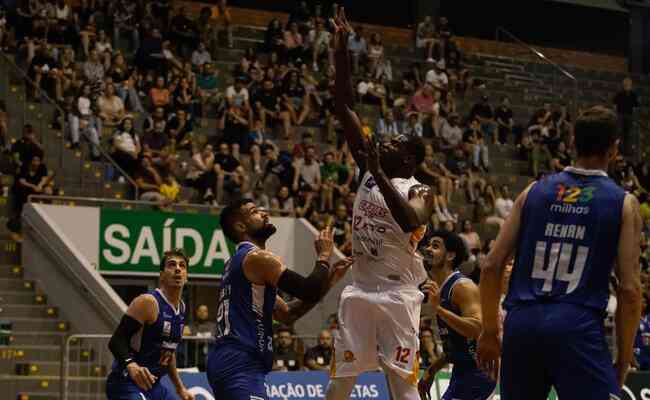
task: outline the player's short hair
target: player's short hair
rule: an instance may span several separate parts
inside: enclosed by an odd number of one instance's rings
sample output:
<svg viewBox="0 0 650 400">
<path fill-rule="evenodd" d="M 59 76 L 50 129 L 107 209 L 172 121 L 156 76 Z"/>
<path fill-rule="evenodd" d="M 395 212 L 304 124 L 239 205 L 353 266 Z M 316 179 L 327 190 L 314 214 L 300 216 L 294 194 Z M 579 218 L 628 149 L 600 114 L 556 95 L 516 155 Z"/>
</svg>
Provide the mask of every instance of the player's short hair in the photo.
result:
<svg viewBox="0 0 650 400">
<path fill-rule="evenodd" d="M 425 146 L 424 141 L 420 137 L 413 135 L 407 135 L 408 139 L 407 138 L 406 144 L 409 154 L 413 154 L 415 157 L 416 165 L 420 165 L 424 161 L 425 157 Z"/>
<path fill-rule="evenodd" d="M 442 239 L 447 252 L 453 252 L 455 256 L 453 263 L 453 268 L 456 269 L 460 267 L 460 265 L 468 259 L 468 253 L 467 248 L 462 238 L 458 234 L 444 230 L 435 230 L 427 233 L 424 241 L 427 246 L 434 237 L 438 237 Z"/>
<path fill-rule="evenodd" d="M 604 106 L 595 106 L 583 112 L 576 120 L 574 133 L 576 150 L 578 157 L 604 156 L 614 143 L 619 137 L 618 120 L 616 113 L 612 110 Z"/>
<path fill-rule="evenodd" d="M 189 268 L 189 259 L 185 253 L 183 249 L 177 248 L 179 249 L 175 249 L 164 252 L 161 260 L 160 267 L 160 271 L 163 271 L 165 269 L 167 261 L 171 258 L 176 257 L 183 258 L 186 263 L 186 264 Z"/>
<path fill-rule="evenodd" d="M 236 232 L 234 227 L 235 223 L 239 221 L 243 214 L 241 210 L 242 206 L 254 202 L 249 199 L 241 199 L 236 201 L 225 207 L 222 211 L 220 215 L 220 223 L 223 231 L 226 238 L 233 242 L 237 243 L 239 239 Z"/>
</svg>

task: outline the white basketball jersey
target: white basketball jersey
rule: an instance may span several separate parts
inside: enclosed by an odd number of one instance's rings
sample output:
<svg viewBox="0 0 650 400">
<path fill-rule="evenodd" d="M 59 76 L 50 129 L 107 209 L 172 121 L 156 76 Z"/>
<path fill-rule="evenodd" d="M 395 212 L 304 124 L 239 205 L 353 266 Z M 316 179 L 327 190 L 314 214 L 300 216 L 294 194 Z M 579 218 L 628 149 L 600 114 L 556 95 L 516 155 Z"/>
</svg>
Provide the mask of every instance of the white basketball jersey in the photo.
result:
<svg viewBox="0 0 650 400">
<path fill-rule="evenodd" d="M 365 287 L 412 285 L 418 285 L 426 279 L 426 273 L 424 269 L 421 256 L 416 252 L 417 244 L 422 233 L 420 230 L 412 233 L 403 231 L 393 217 L 374 179 L 370 173 L 366 172 L 359 187 L 355 201 L 353 212 L 352 235 L 353 253 L 356 258 L 356 262 L 353 268 L 353 280 L 356 286 Z M 390 180 L 394 186 L 407 199 L 410 187 L 420 184 L 414 177 L 408 179 L 396 178 Z"/>
</svg>

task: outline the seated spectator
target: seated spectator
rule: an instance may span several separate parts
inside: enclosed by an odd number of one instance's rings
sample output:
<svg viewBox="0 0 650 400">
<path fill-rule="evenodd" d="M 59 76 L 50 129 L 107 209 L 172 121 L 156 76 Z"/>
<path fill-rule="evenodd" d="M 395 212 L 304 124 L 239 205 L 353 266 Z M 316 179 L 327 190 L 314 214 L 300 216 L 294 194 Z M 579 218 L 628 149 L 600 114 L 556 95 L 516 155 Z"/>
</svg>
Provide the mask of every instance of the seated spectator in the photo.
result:
<svg viewBox="0 0 650 400">
<path fill-rule="evenodd" d="M 277 53 L 283 51 L 284 47 L 284 32 L 280 20 L 275 18 L 270 21 L 265 34 L 265 43 L 264 41 L 265 48 L 268 53 Z"/>
<path fill-rule="evenodd" d="M 261 162 L 261 155 L 266 153 L 266 150 L 273 147 L 272 141 L 266 138 L 264 126 L 261 120 L 256 120 L 253 125 L 253 129 L 249 133 L 246 145 L 240 150 L 245 154 L 250 154 L 253 162 L 253 172 L 257 174 L 262 173 Z"/>
<path fill-rule="evenodd" d="M 307 350 L 305 354 L 304 361 L 305 366 L 310 370 L 319 371 L 328 371 L 330 368 L 330 362 L 334 351 L 332 335 L 327 329 L 320 332 L 318 339 L 318 345 Z"/>
<path fill-rule="evenodd" d="M 212 104 L 216 105 L 218 111 L 223 100 L 223 94 L 220 90 L 221 82 L 221 78 L 218 70 L 210 63 L 206 63 L 199 69 L 199 73 L 197 76 L 197 93 L 200 106 L 200 117 L 205 118 L 207 105 Z"/>
<path fill-rule="evenodd" d="M 194 90 L 190 83 L 190 80 L 186 77 L 181 77 L 179 84 L 176 88 L 172 94 L 173 102 L 175 108 L 185 111 L 190 117 L 194 115 Z"/>
<path fill-rule="evenodd" d="M 312 29 L 309 33 L 307 41 L 309 47 L 311 47 L 312 55 L 312 66 L 314 71 L 318 73 L 319 69 L 318 62 L 322 56 L 327 56 L 329 65 L 333 65 L 332 55 L 330 54 L 329 49 L 331 34 L 326 29 L 324 22 L 318 21 L 314 29 Z"/>
<path fill-rule="evenodd" d="M 295 210 L 293 198 L 290 193 L 288 186 L 281 186 L 276 195 L 270 202 L 271 208 L 277 216 L 291 217 L 295 217 Z"/>
<path fill-rule="evenodd" d="M 446 54 L 445 64 L 449 78 L 449 90 L 456 94 L 463 98 L 470 82 L 469 72 L 462 62 L 462 55 L 458 45 L 452 41 L 449 41 Z"/>
<path fill-rule="evenodd" d="M 169 139 L 165 130 L 165 123 L 162 121 L 156 121 L 154 124 L 154 130 L 144 133 L 142 137 L 141 144 L 144 151 L 150 153 L 154 158 L 159 156 L 163 149 L 169 145 Z"/>
<path fill-rule="evenodd" d="M 530 155 L 529 159 L 531 172 L 534 177 L 538 177 L 541 171 L 541 168 L 546 168 L 549 164 L 552 158 L 552 157 L 547 145 L 544 143 L 543 138 L 535 134 L 532 138 L 532 147 L 530 151 Z"/>
<path fill-rule="evenodd" d="M 279 94 L 274 85 L 273 80 L 266 78 L 262 84 L 262 89 L 256 92 L 253 98 L 253 102 L 255 113 L 259 118 L 263 127 L 272 127 L 275 122 L 281 122 L 284 130 L 284 137 L 290 137 L 291 133 L 291 117 L 288 109 L 282 110 L 279 99 Z"/>
<path fill-rule="evenodd" d="M 281 157 L 277 148 L 268 148 L 265 154 L 267 159 L 263 176 L 261 180 L 264 185 L 274 186 L 273 178 L 280 184 L 289 187 L 292 185 L 295 169 L 289 157 Z"/>
<path fill-rule="evenodd" d="M 495 133 L 496 133 L 496 123 L 494 119 L 494 113 L 492 107 L 489 103 L 489 99 L 487 95 L 483 95 L 480 103 L 476 103 L 472 108 L 470 112 L 470 118 L 478 118 L 481 125 L 481 129 L 485 136 L 485 140 L 494 144 L 497 140 Z"/>
<path fill-rule="evenodd" d="M 224 191 L 229 192 L 229 194 L 236 194 L 237 189 L 243 184 L 242 179 L 247 178 L 241 176 L 242 169 L 239 161 L 231 151 L 229 146 L 226 142 L 219 144 L 219 152 L 215 156 L 214 162 L 218 180 L 217 185 L 218 189 L 217 196 L 217 201 L 222 205 L 222 196 L 224 195 Z"/>
<path fill-rule="evenodd" d="M 167 121 L 166 114 L 164 108 L 160 107 L 156 107 L 152 113 L 144 120 L 143 127 L 143 131 L 145 134 L 149 134 L 153 132 L 157 123 L 161 123 L 166 133 L 167 129 L 166 130 Z"/>
<path fill-rule="evenodd" d="M 487 144 L 485 144 L 484 135 L 480 128 L 480 124 L 478 119 L 473 119 L 470 123 L 469 129 L 466 130 L 463 136 L 463 141 L 467 152 L 472 155 L 472 165 L 475 167 L 487 172 L 489 169 L 489 157 Z"/>
<path fill-rule="evenodd" d="M 365 63 L 368 53 L 368 48 L 366 40 L 364 36 L 364 32 L 363 27 L 359 26 L 355 30 L 353 34 L 349 36 L 348 43 L 348 50 L 350 54 L 352 66 L 352 73 L 355 75 L 359 74 L 360 70 L 360 66 Z"/>
<path fill-rule="evenodd" d="M 101 118 L 104 126 L 112 127 L 117 126 L 124 116 L 126 112 L 124 104 L 119 96 L 117 95 L 115 86 L 112 82 L 105 85 L 105 92 L 98 98 L 97 103 L 100 118 Z"/>
<path fill-rule="evenodd" d="M 249 192 L 244 194 L 243 198 L 252 200 L 257 207 L 263 210 L 271 210 L 271 201 L 267 195 L 264 191 L 264 187 L 258 182 L 253 188 L 253 190 Z"/>
<path fill-rule="evenodd" d="M 216 323 L 209 319 L 209 311 L 208 306 L 204 304 L 200 304 L 196 309 L 195 314 L 195 318 L 192 324 L 188 328 L 186 334 L 192 336 L 205 339 L 203 340 L 191 340 L 188 344 L 188 365 L 192 366 L 196 365 L 200 372 L 206 371 L 206 362 L 210 343 L 209 339 L 213 338 L 214 333 L 216 329 Z"/>
<path fill-rule="evenodd" d="M 498 192 L 497 198 L 495 202 L 495 206 L 497 214 L 497 216 L 505 220 L 507 219 L 514 206 L 514 202 L 510 193 L 508 185 L 503 184 Z"/>
<path fill-rule="evenodd" d="M 368 44 L 368 50 L 369 70 L 373 76 L 374 75 L 379 62 L 385 55 L 384 47 L 382 41 L 381 35 L 376 32 L 371 35 L 370 40 Z"/>
<path fill-rule="evenodd" d="M 140 200 L 155 202 L 164 203 L 166 199 L 164 195 L 160 191 L 161 186 L 164 182 L 159 173 L 153 165 L 151 158 L 147 155 L 146 155 L 141 158 L 139 166 L 134 174 L 134 177 L 140 193 Z"/>
<path fill-rule="evenodd" d="M 194 50 L 192 54 L 191 61 L 194 67 L 199 68 L 206 64 L 212 64 L 212 59 L 211 55 L 206 46 L 205 42 L 199 42 L 198 47 Z"/>
<path fill-rule="evenodd" d="M 177 181 L 173 174 L 167 173 L 169 174 L 164 175 L 163 180 L 160 186 L 160 193 L 164 196 L 163 204 L 172 204 L 179 201 L 180 189 L 180 185 Z"/>
<path fill-rule="evenodd" d="M 428 71 L 426 75 L 426 82 L 433 86 L 434 89 L 441 92 L 443 98 L 446 98 L 446 95 L 449 89 L 449 79 L 444 69 L 445 67 L 443 61 L 439 61 L 434 64 L 434 68 Z"/>
<path fill-rule="evenodd" d="M 134 13 L 134 9 L 128 4 L 122 1 L 116 1 L 113 13 L 113 42 L 115 47 L 118 47 L 119 40 L 122 34 L 127 33 L 131 34 L 131 45 L 134 53 L 136 53 L 140 45 L 140 38 L 138 26 Z"/>
<path fill-rule="evenodd" d="M 475 209 L 475 221 L 478 222 L 490 225 L 497 225 L 499 228 L 505 222 L 504 219 L 498 216 L 496 208 L 496 195 L 493 186 L 488 184 L 483 191 L 478 199 Z"/>
<path fill-rule="evenodd" d="M 23 133 L 22 137 L 12 144 L 10 151 L 13 156 L 17 169 L 26 168 L 35 157 L 37 157 L 39 162 L 44 158 L 44 148 L 37 138 L 34 128 L 31 124 L 25 124 L 23 128 Z"/>
<path fill-rule="evenodd" d="M 100 57 L 104 65 L 110 65 L 110 60 L 112 56 L 113 48 L 110 40 L 107 36 L 104 30 L 100 30 L 97 37 L 95 41 L 95 49 Z"/>
<path fill-rule="evenodd" d="M 465 220 L 462 224 L 462 231 L 458 234 L 463 240 L 470 254 L 475 255 L 479 254 L 482 248 L 482 244 L 481 239 L 477 232 L 474 229 L 471 220 Z"/>
<path fill-rule="evenodd" d="M 433 330 L 429 327 L 425 327 L 420 329 L 420 344 L 419 355 L 421 360 L 420 363 L 420 369 L 428 369 L 438 358 L 437 351 L 437 347 L 434 339 Z"/>
<path fill-rule="evenodd" d="M 28 90 L 28 95 L 35 97 L 40 95 L 39 89 L 44 91 L 46 93 L 54 93 L 59 80 L 59 66 L 53 54 L 53 51 L 51 45 L 43 43 L 38 46 L 38 49 L 33 57 L 29 61 L 28 75 L 34 82 L 35 86 L 33 90 Z"/>
<path fill-rule="evenodd" d="M 288 28 L 284 33 L 284 38 L 283 43 L 285 47 L 285 51 L 287 55 L 288 61 L 294 62 L 298 59 L 305 59 L 306 54 L 305 50 L 303 37 L 299 31 L 298 23 L 288 23 Z"/>
<path fill-rule="evenodd" d="M 433 46 L 437 43 L 435 26 L 433 23 L 431 16 L 425 16 L 424 21 L 418 24 L 416 34 L 416 47 L 419 48 L 425 49 L 426 53 L 426 58 L 427 62 L 432 63 L 436 60 L 433 59 Z"/>
<path fill-rule="evenodd" d="M 152 108 L 161 107 L 168 110 L 171 105 L 171 94 L 169 89 L 165 85 L 165 77 L 159 76 L 156 80 L 156 85 L 150 89 L 149 95 Z"/>
<path fill-rule="evenodd" d="M 185 59 L 189 57 L 196 41 L 198 37 L 196 26 L 190 15 L 189 11 L 186 7 L 182 6 L 178 9 L 178 13 L 171 19 L 169 26 L 169 39 L 176 45 L 181 58 Z"/>
<path fill-rule="evenodd" d="M 414 135 L 419 137 L 423 137 L 423 127 L 419 119 L 419 114 L 415 112 L 411 112 L 407 114 L 407 120 L 406 124 L 404 128 L 404 134 L 409 135 Z"/>
<path fill-rule="evenodd" d="M 352 254 L 352 215 L 348 213 L 345 204 L 341 203 L 336 207 L 334 224 L 332 226 L 332 230 L 336 247 L 346 255 Z"/>
<path fill-rule="evenodd" d="M 382 110 L 386 110 L 390 101 L 390 92 L 388 86 L 386 85 L 384 76 L 380 76 L 379 78 L 371 78 L 371 80 L 367 87 L 365 95 L 363 98 L 366 101 L 371 104 L 375 104 L 380 105 Z"/>
<path fill-rule="evenodd" d="M 396 136 L 401 134 L 402 132 L 399 125 L 395 119 L 394 114 L 392 110 L 386 110 L 383 117 L 378 120 L 376 128 L 376 133 L 381 140 L 386 140 L 392 136 Z"/>
<path fill-rule="evenodd" d="M 33 154 L 31 158 L 24 163 L 20 168 L 18 174 L 16 175 L 12 189 L 13 199 L 13 209 L 10 219 L 7 224 L 8 229 L 13 233 L 12 237 L 21 241 L 22 239 L 19 235 L 21 231 L 21 216 L 22 210 L 30 195 L 37 194 L 45 194 L 52 195 L 50 184 L 54 176 L 49 173 L 46 164 L 42 162 L 41 155 Z"/>
<path fill-rule="evenodd" d="M 502 99 L 500 107 L 496 110 L 495 114 L 495 118 L 498 126 L 498 144 L 506 144 L 509 136 L 513 133 L 514 122 L 513 117 L 513 113 L 510 107 L 510 99 L 505 95 Z"/>
<path fill-rule="evenodd" d="M 217 178 L 214 161 L 215 158 L 212 145 L 207 143 L 201 151 L 196 150 L 192 156 L 187 177 L 187 184 L 191 187 L 195 188 L 199 193 L 204 202 L 211 203 L 215 198 Z"/>
<path fill-rule="evenodd" d="M 418 112 L 421 116 L 421 120 L 424 120 L 438 114 L 439 112 L 439 105 L 435 96 L 434 95 L 434 91 L 432 86 L 426 83 L 421 89 L 417 90 L 411 98 L 408 108 L 411 111 Z"/>
<path fill-rule="evenodd" d="M 286 327 L 280 327 L 277 331 L 277 344 L 274 350 L 274 354 L 273 371 L 299 371 L 302 367 L 302 359 L 294 348 L 294 341 L 292 333 L 290 329 Z"/>
<path fill-rule="evenodd" d="M 180 109 L 176 111 L 175 115 L 170 118 L 166 125 L 168 136 L 173 149 L 187 148 L 192 145 L 193 137 L 193 123 L 184 109 Z"/>
<path fill-rule="evenodd" d="M 120 52 L 114 56 L 110 67 L 108 70 L 108 74 L 111 78 L 115 87 L 117 94 L 123 102 L 128 105 L 128 109 L 134 112 L 143 113 L 144 109 L 140 97 L 137 92 L 136 87 L 136 82 L 137 78 L 135 69 L 132 68 L 127 65 L 124 57 Z"/>
<path fill-rule="evenodd" d="M 343 176 L 347 176 L 348 174 L 347 168 L 342 164 L 335 160 L 334 153 L 328 151 L 324 156 L 323 164 L 321 166 L 321 177 L 322 181 L 320 210 L 324 212 L 332 212 L 334 209 L 334 200 L 335 196 L 347 194 L 349 188 L 346 184 L 341 184 Z"/>
<path fill-rule="evenodd" d="M 299 26 L 299 30 L 303 32 L 309 28 L 309 24 L 310 14 L 306 1 L 299 1 L 296 6 L 290 13 L 288 23 L 291 24 L 295 23 Z"/>
<path fill-rule="evenodd" d="M 303 192 L 305 195 L 305 207 L 309 208 L 313 199 L 318 196 L 322 183 L 320 169 L 320 165 L 317 159 L 316 150 L 314 146 L 311 146 L 306 149 L 304 160 L 296 160 L 295 164 L 296 172 L 292 188 L 294 193 Z"/>
<path fill-rule="evenodd" d="M 229 86 L 226 90 L 226 98 L 228 102 L 228 106 L 238 108 L 247 114 L 250 109 L 249 98 L 250 100 L 249 92 L 245 85 L 244 77 L 237 77 L 235 81 L 234 85 Z"/>
<path fill-rule="evenodd" d="M 105 74 L 105 70 L 104 65 L 100 59 L 99 54 L 96 49 L 91 50 L 87 61 L 83 65 L 83 73 L 86 80 L 92 84 L 96 84 L 104 80 Z"/>
<path fill-rule="evenodd" d="M 241 147 L 246 143 L 249 130 L 249 120 L 246 114 L 242 108 L 234 107 L 229 107 L 225 114 L 224 121 L 224 127 L 223 131 L 222 142 L 232 146 L 233 150 L 233 154 L 239 154 Z"/>
<path fill-rule="evenodd" d="M 450 116 L 448 121 L 443 123 L 440 135 L 441 142 L 439 147 L 444 151 L 454 149 L 460 146 L 463 140 L 463 132 L 461 128 L 458 124 L 459 117 L 455 114 Z"/>
<path fill-rule="evenodd" d="M 127 174 L 132 176 L 138 168 L 138 160 L 141 150 L 140 140 L 139 136 L 135 131 L 132 118 L 126 117 L 113 135 L 112 141 L 113 151 L 111 155 L 115 161 Z"/>
<path fill-rule="evenodd" d="M 283 106 L 288 112 L 294 124 L 299 126 L 303 124 L 311 111 L 311 101 L 304 86 L 300 80 L 300 77 L 297 71 L 290 71 L 286 76 L 283 81 L 281 93 L 283 101 Z"/>
</svg>

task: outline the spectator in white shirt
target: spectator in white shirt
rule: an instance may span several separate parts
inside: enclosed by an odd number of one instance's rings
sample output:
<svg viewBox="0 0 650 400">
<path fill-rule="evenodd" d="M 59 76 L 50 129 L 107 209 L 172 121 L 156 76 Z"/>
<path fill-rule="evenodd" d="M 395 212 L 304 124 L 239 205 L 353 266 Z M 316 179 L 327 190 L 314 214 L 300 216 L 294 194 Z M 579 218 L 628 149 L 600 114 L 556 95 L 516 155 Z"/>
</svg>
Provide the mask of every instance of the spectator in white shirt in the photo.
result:
<svg viewBox="0 0 650 400">
<path fill-rule="evenodd" d="M 419 137 L 423 137 L 423 128 L 421 123 L 419 119 L 419 114 L 416 112 L 412 112 L 408 114 L 408 118 L 403 132 L 407 135 L 414 135 Z"/>
<path fill-rule="evenodd" d="M 239 108 L 246 113 L 250 110 L 249 96 L 249 92 L 244 83 L 244 78 L 238 77 L 235 81 L 234 85 L 229 86 L 226 90 L 226 96 L 229 107 Z"/>
<path fill-rule="evenodd" d="M 212 59 L 209 51 L 208 51 L 204 42 L 200 42 L 197 48 L 193 52 L 191 57 L 191 61 L 194 66 L 199 67 L 203 66 L 205 64 L 212 64 Z"/>
<path fill-rule="evenodd" d="M 495 205 L 497 216 L 505 220 L 509 215 L 513 208 L 514 202 L 509 191 L 509 187 L 506 185 L 502 185 L 499 192 L 496 200 Z"/>
<path fill-rule="evenodd" d="M 457 114 L 451 114 L 447 121 L 442 122 L 441 134 L 442 142 L 440 146 L 442 150 L 451 150 L 458 147 L 461 143 L 463 138 L 463 132 L 458 123 L 458 118 L 459 118 Z"/>
<path fill-rule="evenodd" d="M 436 89 L 444 93 L 446 93 L 448 89 L 449 80 L 447 75 L 444 70 L 445 66 L 443 61 L 439 61 L 434 64 L 434 68 L 426 73 L 426 81 L 432 85 Z"/>
</svg>

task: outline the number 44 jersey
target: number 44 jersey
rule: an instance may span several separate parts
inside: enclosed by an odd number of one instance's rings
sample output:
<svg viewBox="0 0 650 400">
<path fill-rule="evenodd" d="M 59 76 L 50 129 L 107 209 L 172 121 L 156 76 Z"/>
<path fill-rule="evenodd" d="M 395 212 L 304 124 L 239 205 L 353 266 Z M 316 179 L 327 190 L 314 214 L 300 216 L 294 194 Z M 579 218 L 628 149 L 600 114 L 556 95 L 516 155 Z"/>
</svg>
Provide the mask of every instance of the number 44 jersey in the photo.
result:
<svg viewBox="0 0 650 400">
<path fill-rule="evenodd" d="M 609 279 L 617 254 L 625 192 L 602 171 L 567 167 L 563 172 L 549 176 L 535 183 L 529 191 L 522 213 L 515 262 L 505 303 L 507 310 L 522 304 L 557 302 L 582 305 L 604 311 L 607 303 Z"/>
</svg>

